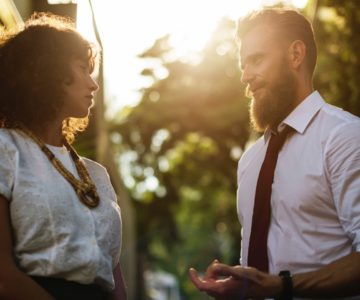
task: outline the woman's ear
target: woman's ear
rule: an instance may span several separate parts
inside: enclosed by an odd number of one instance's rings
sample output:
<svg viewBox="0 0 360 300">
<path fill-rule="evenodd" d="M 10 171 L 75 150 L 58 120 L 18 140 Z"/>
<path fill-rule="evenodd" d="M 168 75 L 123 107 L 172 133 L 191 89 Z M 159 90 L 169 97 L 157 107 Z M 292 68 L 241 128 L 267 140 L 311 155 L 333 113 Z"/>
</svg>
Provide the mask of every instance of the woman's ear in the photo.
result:
<svg viewBox="0 0 360 300">
<path fill-rule="evenodd" d="M 289 58 L 291 66 L 295 69 L 299 69 L 302 65 L 304 63 L 306 52 L 306 46 L 303 41 L 299 40 L 295 40 L 290 44 L 289 51 Z"/>
</svg>

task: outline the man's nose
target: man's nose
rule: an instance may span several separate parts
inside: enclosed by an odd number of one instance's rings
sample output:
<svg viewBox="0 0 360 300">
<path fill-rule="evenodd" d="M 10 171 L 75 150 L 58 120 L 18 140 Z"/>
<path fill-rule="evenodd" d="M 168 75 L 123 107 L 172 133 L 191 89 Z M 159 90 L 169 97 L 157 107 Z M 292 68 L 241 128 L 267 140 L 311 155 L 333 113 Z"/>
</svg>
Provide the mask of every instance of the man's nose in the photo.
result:
<svg viewBox="0 0 360 300">
<path fill-rule="evenodd" d="M 250 82 L 254 79 L 254 75 L 253 73 L 248 66 L 245 66 L 242 71 L 241 80 L 242 83 L 247 84 L 252 83 Z"/>
</svg>

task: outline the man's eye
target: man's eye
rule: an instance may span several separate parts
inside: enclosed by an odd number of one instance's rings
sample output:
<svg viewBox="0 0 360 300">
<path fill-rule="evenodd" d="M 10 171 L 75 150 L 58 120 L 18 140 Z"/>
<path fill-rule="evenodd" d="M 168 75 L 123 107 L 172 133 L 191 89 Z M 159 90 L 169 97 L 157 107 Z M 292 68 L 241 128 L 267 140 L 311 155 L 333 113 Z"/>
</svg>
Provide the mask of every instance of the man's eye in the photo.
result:
<svg viewBox="0 0 360 300">
<path fill-rule="evenodd" d="M 262 62 L 262 57 L 255 57 L 253 62 L 254 64 L 258 64 Z"/>
</svg>

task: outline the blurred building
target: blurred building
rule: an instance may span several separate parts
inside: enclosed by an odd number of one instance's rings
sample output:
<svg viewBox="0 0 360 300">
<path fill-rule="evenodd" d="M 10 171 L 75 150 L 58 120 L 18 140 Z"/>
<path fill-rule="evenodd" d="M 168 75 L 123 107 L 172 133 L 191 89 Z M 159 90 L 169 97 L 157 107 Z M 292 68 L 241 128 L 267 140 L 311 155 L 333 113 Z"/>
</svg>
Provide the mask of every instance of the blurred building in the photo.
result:
<svg viewBox="0 0 360 300">
<path fill-rule="evenodd" d="M 150 300 L 180 300 L 180 293 L 177 278 L 171 274 L 164 272 L 158 272 L 146 271 L 144 275 L 145 283 L 146 293 L 149 299 Z"/>
</svg>

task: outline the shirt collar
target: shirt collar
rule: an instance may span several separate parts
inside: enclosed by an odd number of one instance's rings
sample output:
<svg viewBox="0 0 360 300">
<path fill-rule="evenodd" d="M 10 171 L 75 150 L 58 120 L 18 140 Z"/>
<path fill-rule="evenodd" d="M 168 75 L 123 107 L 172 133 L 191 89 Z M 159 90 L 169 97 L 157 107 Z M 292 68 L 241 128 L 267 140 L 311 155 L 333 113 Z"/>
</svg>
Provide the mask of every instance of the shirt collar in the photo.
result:
<svg viewBox="0 0 360 300">
<path fill-rule="evenodd" d="M 290 126 L 299 133 L 303 134 L 313 118 L 325 103 L 324 99 L 321 96 L 318 91 L 314 91 L 301 102 L 278 126 L 278 131 L 281 132 L 286 125 Z M 264 132 L 264 139 L 266 143 L 269 138 L 271 134 L 271 130 L 269 129 Z"/>
</svg>

